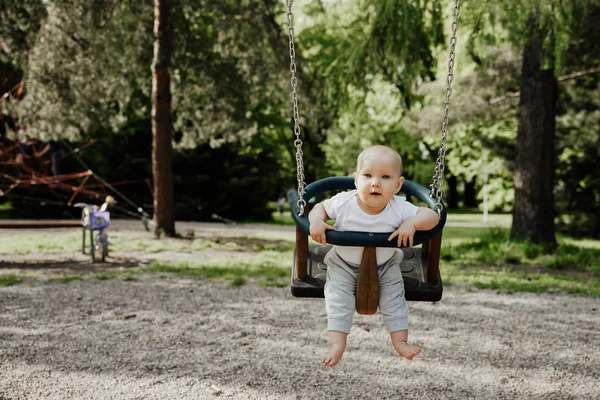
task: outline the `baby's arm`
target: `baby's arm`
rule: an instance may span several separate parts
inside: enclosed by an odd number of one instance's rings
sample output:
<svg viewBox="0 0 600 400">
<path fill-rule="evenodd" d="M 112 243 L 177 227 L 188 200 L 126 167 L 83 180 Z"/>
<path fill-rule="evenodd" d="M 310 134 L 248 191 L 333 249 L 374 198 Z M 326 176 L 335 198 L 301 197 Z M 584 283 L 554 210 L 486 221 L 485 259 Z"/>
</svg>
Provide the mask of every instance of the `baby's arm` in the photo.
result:
<svg viewBox="0 0 600 400">
<path fill-rule="evenodd" d="M 310 235 L 312 239 L 316 242 L 325 246 L 326 244 L 326 239 L 325 230 L 334 230 L 334 228 L 325 222 L 330 219 L 322 203 L 318 203 L 310 212 L 308 217 L 310 225 Z"/>
<path fill-rule="evenodd" d="M 438 214 L 434 211 L 425 207 L 419 207 L 415 216 L 409 218 L 401 224 L 399 228 L 387 239 L 390 240 L 397 236 L 398 238 L 398 247 L 403 246 L 413 246 L 413 241 L 414 233 L 418 230 L 427 230 L 431 229 L 437 225 L 439 220 Z"/>
</svg>

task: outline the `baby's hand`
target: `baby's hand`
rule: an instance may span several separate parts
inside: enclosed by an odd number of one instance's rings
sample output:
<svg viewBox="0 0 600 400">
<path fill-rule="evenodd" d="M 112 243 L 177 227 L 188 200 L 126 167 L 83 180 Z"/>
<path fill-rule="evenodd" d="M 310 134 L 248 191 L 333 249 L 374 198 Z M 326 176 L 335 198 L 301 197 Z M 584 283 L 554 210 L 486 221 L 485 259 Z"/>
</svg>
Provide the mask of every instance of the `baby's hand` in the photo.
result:
<svg viewBox="0 0 600 400">
<path fill-rule="evenodd" d="M 396 231 L 392 233 L 388 239 L 388 241 L 392 240 L 396 235 L 398 238 L 398 247 L 404 246 L 408 247 L 409 246 L 413 246 L 413 238 L 416 231 L 416 228 L 413 222 L 407 220 L 403 223 L 400 226 Z"/>
<path fill-rule="evenodd" d="M 310 235 L 313 240 L 321 245 L 326 246 L 326 236 L 325 234 L 326 230 L 335 230 L 334 226 L 329 225 L 323 221 L 318 220 L 310 224 Z"/>
</svg>

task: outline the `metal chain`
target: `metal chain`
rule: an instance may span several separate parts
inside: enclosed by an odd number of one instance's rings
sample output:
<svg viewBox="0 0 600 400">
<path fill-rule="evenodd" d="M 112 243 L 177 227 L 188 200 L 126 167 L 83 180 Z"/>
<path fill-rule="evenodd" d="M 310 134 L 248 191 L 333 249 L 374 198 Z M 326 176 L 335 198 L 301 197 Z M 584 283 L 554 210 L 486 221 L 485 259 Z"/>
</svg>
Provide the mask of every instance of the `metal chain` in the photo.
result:
<svg viewBox="0 0 600 400">
<path fill-rule="evenodd" d="M 450 103 L 450 98 L 452 94 L 452 90 L 451 86 L 453 79 L 453 73 L 455 54 L 455 49 L 457 40 L 456 35 L 458 28 L 458 18 L 460 10 L 460 0 L 455 0 L 453 11 L 452 34 L 450 45 L 450 52 L 448 64 L 447 84 L 445 97 L 444 110 L 444 115 L 442 129 L 441 141 L 431 186 L 431 192 L 430 196 L 436 198 L 437 201 L 434 208 L 439 215 L 443 209 L 442 200 L 442 192 L 444 165 L 446 152 L 446 144 L 448 123 L 449 119 Z"/>
<path fill-rule="evenodd" d="M 304 215 L 306 203 L 304 199 L 305 189 L 305 182 L 301 133 L 299 123 L 299 113 L 297 91 L 297 86 L 294 39 L 293 17 L 292 8 L 293 0 L 286 0 L 288 11 L 288 27 L 289 43 L 292 98 L 294 125 L 294 129 L 295 139 L 294 144 L 296 148 L 297 177 L 298 185 L 298 199 L 297 204 L 300 211 L 298 215 Z"/>
</svg>

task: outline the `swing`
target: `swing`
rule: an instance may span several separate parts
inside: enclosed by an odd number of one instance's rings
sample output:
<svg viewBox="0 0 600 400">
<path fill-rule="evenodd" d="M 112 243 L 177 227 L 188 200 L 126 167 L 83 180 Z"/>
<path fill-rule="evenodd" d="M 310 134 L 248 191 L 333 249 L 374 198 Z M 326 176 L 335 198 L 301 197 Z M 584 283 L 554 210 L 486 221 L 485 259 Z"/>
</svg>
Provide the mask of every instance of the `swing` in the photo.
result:
<svg viewBox="0 0 600 400">
<path fill-rule="evenodd" d="M 297 168 L 298 191 L 290 203 L 292 216 L 296 223 L 296 244 L 291 276 L 291 292 L 294 297 L 324 298 L 324 287 L 326 279 L 326 266 L 323 261 L 327 253 L 333 245 L 344 246 L 360 246 L 364 248 L 356 289 L 356 311 L 361 314 L 374 314 L 378 306 L 379 287 L 375 247 L 397 247 L 397 242 L 386 240 L 392 233 L 344 232 L 330 230 L 326 231 L 327 246 L 315 245 L 308 246 L 308 237 L 310 232 L 308 203 L 311 199 L 334 190 L 355 189 L 353 177 L 331 177 L 319 180 L 308 185 L 304 181 L 304 171 L 302 145 L 300 134 L 292 6 L 293 0 L 287 0 L 289 44 L 294 126 Z M 452 81 L 460 0 L 455 0 L 453 11 L 452 33 L 445 98 L 441 142 L 430 189 L 406 179 L 400 191 L 407 195 L 414 196 L 438 213 L 439 219 L 437 226 L 427 231 L 419 231 L 414 234 L 413 247 L 402 247 L 404 259 L 400 266 L 404 282 L 406 300 L 435 302 L 441 300 L 443 288 L 439 268 L 442 233 L 446 220 L 446 209 L 442 200 L 442 182 L 443 176 Z"/>
</svg>

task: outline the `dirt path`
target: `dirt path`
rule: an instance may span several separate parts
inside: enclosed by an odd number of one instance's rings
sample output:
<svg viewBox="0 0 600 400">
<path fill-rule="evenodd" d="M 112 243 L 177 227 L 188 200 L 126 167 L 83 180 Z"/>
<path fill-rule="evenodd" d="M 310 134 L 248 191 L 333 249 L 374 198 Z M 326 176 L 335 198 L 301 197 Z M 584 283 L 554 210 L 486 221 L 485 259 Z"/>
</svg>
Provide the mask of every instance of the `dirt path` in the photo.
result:
<svg viewBox="0 0 600 400">
<path fill-rule="evenodd" d="M 16 286 L 0 287 L 0 399 L 324 399 L 600 399 L 600 299 L 561 295 L 508 294 L 448 287 L 440 303 L 410 303 L 411 341 L 423 345 L 423 351 L 412 363 L 396 357 L 379 315 L 356 317 L 345 357 L 336 369 L 321 368 L 318 360 L 327 347 L 325 312 L 322 299 L 294 299 L 287 288 L 261 288 L 253 282 L 238 288 L 201 281 L 147 275 L 134 282 L 121 279 L 72 281 L 68 284 L 30 280 Z M 10 268 L 27 270 L 36 259 L 10 261 Z"/>
</svg>

